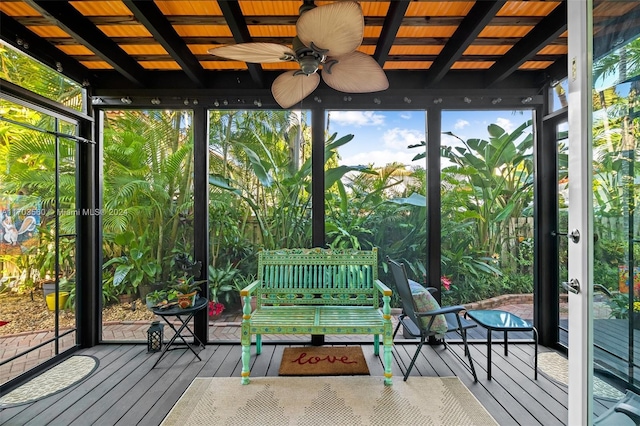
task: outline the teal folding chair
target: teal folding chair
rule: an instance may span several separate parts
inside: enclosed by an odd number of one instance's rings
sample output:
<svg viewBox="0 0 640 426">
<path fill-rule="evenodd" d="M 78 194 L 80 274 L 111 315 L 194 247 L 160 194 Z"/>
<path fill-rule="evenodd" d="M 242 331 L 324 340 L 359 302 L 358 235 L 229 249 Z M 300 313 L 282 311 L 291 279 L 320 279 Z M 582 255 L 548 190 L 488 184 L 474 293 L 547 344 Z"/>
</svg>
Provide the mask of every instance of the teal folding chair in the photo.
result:
<svg viewBox="0 0 640 426">
<path fill-rule="evenodd" d="M 418 312 L 416 306 L 404 265 L 387 257 L 387 261 L 390 267 L 402 305 L 402 312 L 399 316 L 397 325 L 393 335 L 394 339 L 401 325 L 411 337 L 419 337 L 420 341 L 404 376 L 404 381 L 406 381 L 412 369 L 423 346 L 428 338 L 440 334 L 432 329 L 436 316 L 442 314 L 446 317 L 447 328 L 446 332 L 456 331 L 462 338 L 464 345 L 464 352 L 469 360 L 468 364 L 456 352 L 451 349 L 444 338 L 442 338 L 443 344 L 471 373 L 477 383 L 477 377 L 473 362 L 467 343 L 467 330 L 478 325 L 461 317 L 459 313 L 465 309 L 463 305 L 451 306 L 425 312 Z M 424 317 L 428 321 L 421 321 Z"/>
</svg>

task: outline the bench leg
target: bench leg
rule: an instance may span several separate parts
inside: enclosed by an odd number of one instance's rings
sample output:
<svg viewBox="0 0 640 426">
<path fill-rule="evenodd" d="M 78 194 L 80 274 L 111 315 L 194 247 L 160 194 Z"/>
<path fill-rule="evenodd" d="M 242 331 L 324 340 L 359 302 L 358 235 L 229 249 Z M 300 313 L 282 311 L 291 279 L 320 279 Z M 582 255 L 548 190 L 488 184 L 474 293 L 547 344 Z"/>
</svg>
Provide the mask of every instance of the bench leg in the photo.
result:
<svg viewBox="0 0 640 426">
<path fill-rule="evenodd" d="M 242 355 L 241 357 L 242 361 L 241 384 L 245 385 L 250 383 L 249 377 L 250 373 L 250 344 L 246 345 L 242 344 Z"/>
<path fill-rule="evenodd" d="M 392 353 L 393 339 L 392 324 L 390 320 L 385 324 L 385 331 L 383 337 L 383 347 L 384 373 L 384 384 L 388 386 L 392 385 L 392 366 L 393 358 Z M 378 334 L 374 337 L 379 338 Z"/>
<path fill-rule="evenodd" d="M 374 355 L 378 356 L 379 354 L 379 343 L 380 341 L 379 336 L 380 335 L 376 334 L 374 336 Z"/>
<path fill-rule="evenodd" d="M 383 310 L 382 308 L 384 326 L 383 343 L 383 348 L 384 356 L 383 354 L 384 368 L 384 384 L 388 386 L 392 385 L 392 362 L 393 358 L 392 354 L 393 336 L 394 336 L 391 318 L 390 304 L 391 294 L 385 294 L 383 297 Z M 378 342 L 379 336 L 375 334 L 375 341 Z"/>
<path fill-rule="evenodd" d="M 241 358 L 242 365 L 241 378 L 241 385 L 248 385 L 250 381 L 249 377 L 250 373 L 250 358 L 251 336 L 250 328 L 248 322 L 243 321 L 242 328 L 241 343 L 242 347 Z"/>
<path fill-rule="evenodd" d="M 260 355 L 261 353 L 262 343 L 261 334 L 256 334 L 256 355 Z"/>
</svg>

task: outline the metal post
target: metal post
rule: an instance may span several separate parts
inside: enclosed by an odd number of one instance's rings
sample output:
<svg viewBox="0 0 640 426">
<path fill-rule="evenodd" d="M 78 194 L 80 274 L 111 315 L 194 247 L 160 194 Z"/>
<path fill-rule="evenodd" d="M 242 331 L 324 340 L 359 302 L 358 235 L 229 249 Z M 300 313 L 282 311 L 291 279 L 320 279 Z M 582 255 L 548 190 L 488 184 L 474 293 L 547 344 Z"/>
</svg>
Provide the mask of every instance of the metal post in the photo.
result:
<svg viewBox="0 0 640 426">
<path fill-rule="evenodd" d="M 199 279 L 206 280 L 208 276 L 209 254 L 209 225 L 208 221 L 209 189 L 208 183 L 209 169 L 208 134 L 209 123 L 207 111 L 204 107 L 194 108 L 193 114 L 194 150 L 194 238 L 194 260 L 202 262 L 202 275 Z M 207 309 L 203 309 L 194 316 L 194 333 L 200 341 L 206 344 L 208 340 L 208 314 Z M 208 281 L 201 286 L 201 294 L 209 295 Z"/>
</svg>

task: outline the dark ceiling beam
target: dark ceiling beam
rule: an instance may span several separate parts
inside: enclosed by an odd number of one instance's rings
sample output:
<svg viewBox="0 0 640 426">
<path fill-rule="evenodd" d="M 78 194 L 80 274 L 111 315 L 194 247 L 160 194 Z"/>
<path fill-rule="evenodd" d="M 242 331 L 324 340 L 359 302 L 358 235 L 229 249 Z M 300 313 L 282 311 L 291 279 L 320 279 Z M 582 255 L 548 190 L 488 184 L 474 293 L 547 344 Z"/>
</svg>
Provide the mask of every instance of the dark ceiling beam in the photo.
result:
<svg viewBox="0 0 640 426">
<path fill-rule="evenodd" d="M 435 17 L 409 16 L 402 19 L 402 26 L 408 27 L 417 26 L 424 26 L 426 21 L 431 26 L 458 26 L 464 18 L 460 16 L 441 16 Z M 223 16 L 183 15 L 173 15 L 165 17 L 171 25 L 226 25 L 226 21 Z M 300 15 L 275 15 L 273 16 L 245 16 L 244 18 L 248 25 L 295 25 Z M 500 26 L 536 26 L 540 18 L 533 16 L 520 17 L 516 16 L 497 16 L 491 21 L 491 25 Z M 138 20 L 132 16 L 91 16 L 87 17 L 94 25 L 138 25 Z M 47 20 L 39 16 L 19 17 L 19 22 L 26 26 L 37 26 L 50 25 Z M 383 27 L 386 16 L 365 16 L 365 26 Z"/>
<path fill-rule="evenodd" d="M 160 96 L 164 93 L 172 92 L 190 98 L 202 98 L 206 96 L 219 96 L 224 93 L 231 98 L 242 93 L 269 93 L 269 86 L 281 73 L 281 71 L 265 71 L 266 85 L 262 88 L 254 88 L 242 82 L 250 80 L 248 71 L 207 71 L 207 76 L 210 82 L 206 89 L 194 89 L 191 82 L 182 71 L 164 71 L 160 73 L 150 73 L 147 88 L 138 89 L 113 70 L 103 71 L 95 70 L 102 83 L 93 95 L 99 96 L 107 92 L 123 96 L 142 91 Z M 485 89 L 483 72 L 464 70 L 452 70 L 436 87 L 427 89 L 423 87 L 424 76 L 422 72 L 409 73 L 399 70 L 387 70 L 386 73 L 392 88 L 383 93 L 351 94 L 353 98 L 360 97 L 369 99 L 370 107 L 375 104 L 371 102 L 371 98 L 404 91 L 419 93 L 437 93 L 443 96 L 457 92 L 468 93 L 464 91 L 479 90 L 485 93 L 498 94 L 501 90 L 514 91 L 526 90 L 529 94 L 538 92 L 545 77 L 544 70 L 534 71 L 518 71 L 491 89 Z M 325 90 L 343 99 L 345 94 L 329 88 L 322 82 L 314 94 L 319 90 Z M 351 104 L 343 101 L 343 107 L 347 107 Z"/>
<path fill-rule="evenodd" d="M 218 4 L 229 27 L 236 43 L 246 43 L 252 41 L 248 28 L 241 9 L 237 0 L 218 0 Z M 251 78 L 258 87 L 264 87 L 264 74 L 262 68 L 259 64 L 251 63 L 247 63 L 248 70 Z"/>
<path fill-rule="evenodd" d="M 399 29 L 403 21 L 403 19 L 410 2 L 409 0 L 399 0 L 401 1 L 391 2 L 386 16 L 383 25 L 381 32 L 373 57 L 381 67 L 386 61 Z"/>
<path fill-rule="evenodd" d="M 55 70 L 58 62 L 61 66 L 62 70 L 62 74 L 79 83 L 83 83 L 96 84 L 90 70 L 84 66 L 78 61 L 70 57 L 35 33 L 21 25 L 11 17 L 1 12 L 0 13 L 0 38 L 17 49 L 23 52 Z"/>
<path fill-rule="evenodd" d="M 425 87 L 431 86 L 437 83 L 445 76 L 457 59 L 461 57 L 466 49 L 472 44 L 478 35 L 494 17 L 506 2 L 506 0 L 494 1 L 477 1 L 463 20 L 442 50 L 438 58 L 429 68 L 425 83 Z"/>
<path fill-rule="evenodd" d="M 109 64 L 116 70 L 132 82 L 140 86 L 144 86 L 145 80 L 145 70 L 112 40 L 95 26 L 76 9 L 66 1 L 25 0 L 26 2 L 54 24 L 62 29 Z"/>
<path fill-rule="evenodd" d="M 547 67 L 544 71 L 545 75 L 545 80 L 541 81 L 541 85 L 547 82 L 551 83 L 555 80 L 560 81 L 568 76 L 568 59 L 566 55 L 565 55 L 554 62 L 551 66 Z"/>
<path fill-rule="evenodd" d="M 537 53 L 551 41 L 557 39 L 567 28 L 567 7 L 566 2 L 562 2 L 548 15 L 541 20 L 530 32 L 519 41 L 498 61 L 488 70 L 487 77 L 487 88 L 502 80 L 515 71 L 526 61 L 536 56 Z"/>
<path fill-rule="evenodd" d="M 192 81 L 199 87 L 206 87 L 204 75 L 204 70 L 197 59 L 190 50 L 154 2 L 137 0 L 123 0 L 123 2 L 131 11 L 139 22 L 143 24 L 156 40 L 180 66 Z"/>
</svg>

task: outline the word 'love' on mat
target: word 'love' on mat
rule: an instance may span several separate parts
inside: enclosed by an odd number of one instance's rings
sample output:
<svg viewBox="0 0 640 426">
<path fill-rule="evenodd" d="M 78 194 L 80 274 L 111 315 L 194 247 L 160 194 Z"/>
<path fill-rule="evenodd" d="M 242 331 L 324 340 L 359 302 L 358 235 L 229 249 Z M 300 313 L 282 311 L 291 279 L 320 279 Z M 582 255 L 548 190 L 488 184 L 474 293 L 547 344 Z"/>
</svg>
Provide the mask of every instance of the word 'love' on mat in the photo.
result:
<svg viewBox="0 0 640 426">
<path fill-rule="evenodd" d="M 307 346 L 305 347 L 293 347 L 285 348 L 282 359 L 279 372 L 279 376 L 310 376 L 359 375 L 369 375 L 369 370 L 361 348 L 360 346 L 335 346 L 331 347 L 315 346 Z"/>
</svg>

